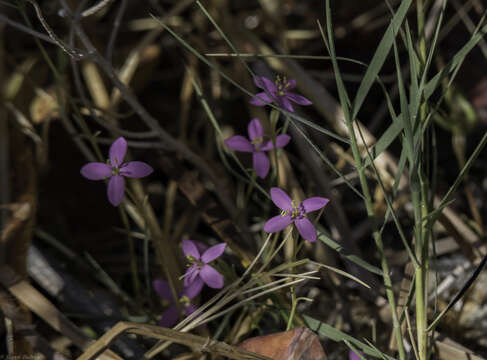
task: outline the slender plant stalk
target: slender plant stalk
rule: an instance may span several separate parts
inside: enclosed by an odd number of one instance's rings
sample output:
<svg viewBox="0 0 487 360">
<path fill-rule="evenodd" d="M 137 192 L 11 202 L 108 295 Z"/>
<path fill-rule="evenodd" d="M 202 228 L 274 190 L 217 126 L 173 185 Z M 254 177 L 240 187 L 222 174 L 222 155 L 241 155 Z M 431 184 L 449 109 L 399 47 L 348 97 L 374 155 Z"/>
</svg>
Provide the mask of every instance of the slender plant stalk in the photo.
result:
<svg viewBox="0 0 487 360">
<path fill-rule="evenodd" d="M 130 227 L 128 217 L 125 210 L 125 206 L 119 206 L 119 210 L 123 224 L 126 230 L 130 256 L 130 263 L 132 275 L 133 289 L 136 296 L 136 302 L 139 303 L 140 299 L 140 285 L 138 277 L 138 272 L 136 254 Z"/>
<path fill-rule="evenodd" d="M 377 220 L 374 212 L 372 198 L 365 173 L 365 170 L 359 148 L 354 128 L 352 115 L 350 109 L 350 103 L 341 76 L 337 60 L 334 46 L 332 25 L 330 15 L 330 2 L 327 0 L 326 5 L 328 42 L 320 24 L 319 25 L 322 37 L 330 53 L 333 66 L 339 91 L 340 102 L 342 106 L 350 138 L 350 143 L 355 164 L 358 173 L 364 201 L 366 206 L 367 215 L 371 223 L 373 232 L 373 237 L 381 256 L 381 264 L 386 294 L 391 311 L 393 323 L 393 331 L 396 337 L 398 347 L 399 359 L 405 360 L 406 356 L 404 348 L 403 338 L 397 314 L 395 297 L 394 296 L 388 263 L 385 256 L 382 238 L 382 234 L 377 224 Z"/>
<path fill-rule="evenodd" d="M 413 171 L 410 178 L 415 218 L 415 253 L 419 263 L 415 270 L 416 302 L 416 326 L 419 360 L 427 360 L 428 355 L 427 308 L 426 285 L 428 268 L 428 250 L 429 246 L 427 225 L 421 219 L 426 217 L 429 213 L 428 204 L 428 189 L 426 185 L 425 178 L 420 159 L 418 159 L 418 167 L 411 164 Z M 417 0 L 416 4 L 419 46 L 419 56 L 421 72 L 425 71 L 426 51 L 425 27 L 424 17 L 425 11 L 424 4 L 424 0 Z M 425 102 L 420 107 L 420 124 L 424 122 L 427 116 L 427 107 Z"/>
</svg>

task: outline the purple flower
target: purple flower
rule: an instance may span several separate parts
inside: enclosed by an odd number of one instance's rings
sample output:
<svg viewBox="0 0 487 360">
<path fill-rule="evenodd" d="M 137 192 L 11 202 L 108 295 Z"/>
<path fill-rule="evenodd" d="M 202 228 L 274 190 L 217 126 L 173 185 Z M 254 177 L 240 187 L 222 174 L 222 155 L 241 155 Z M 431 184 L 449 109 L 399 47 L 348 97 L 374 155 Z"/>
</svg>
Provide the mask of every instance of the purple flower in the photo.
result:
<svg viewBox="0 0 487 360">
<path fill-rule="evenodd" d="M 264 231 L 271 233 L 278 232 L 294 222 L 299 232 L 304 239 L 312 242 L 316 241 L 317 235 L 316 229 L 309 219 L 307 219 L 306 214 L 320 209 L 328 203 L 329 199 L 321 197 L 312 197 L 302 201 L 297 207 L 296 203 L 281 189 L 275 187 L 270 189 L 271 198 L 275 205 L 282 210 L 281 214 L 270 219 L 264 224 Z"/>
<path fill-rule="evenodd" d="M 183 240 L 182 245 L 185 256 L 189 259 L 192 264 L 185 273 L 184 278 L 184 287 L 193 287 L 199 292 L 203 286 L 205 284 L 212 288 L 222 288 L 224 283 L 223 276 L 211 266 L 207 264 L 222 255 L 226 246 L 226 243 L 221 243 L 209 248 L 201 255 L 194 241 L 188 240 Z"/>
<path fill-rule="evenodd" d="M 264 141 L 263 136 L 263 129 L 259 120 L 256 118 L 251 120 L 248 126 L 248 134 L 250 141 L 246 138 L 242 136 L 234 136 L 224 141 L 231 149 L 238 151 L 247 152 L 252 152 L 253 158 L 253 166 L 258 176 L 264 178 L 268 173 L 270 165 L 268 158 L 264 152 L 272 150 L 274 148 L 271 140 Z M 291 138 L 289 135 L 281 134 L 276 137 L 276 148 L 281 148 L 287 145 Z"/>
<path fill-rule="evenodd" d="M 123 137 L 119 137 L 110 147 L 109 152 L 109 159 L 107 163 L 95 162 L 88 163 L 81 168 L 81 174 L 85 177 L 91 180 L 102 180 L 110 177 L 107 190 L 108 198 L 113 207 L 119 205 L 124 195 L 125 183 L 124 177 L 135 178 L 141 178 L 147 176 L 154 171 L 148 164 L 139 161 L 123 162 L 127 149 L 127 142 Z"/>
<path fill-rule="evenodd" d="M 361 359 L 354 351 L 350 350 L 349 351 L 349 360 L 361 360 Z M 360 354 L 363 355 L 363 353 Z"/>
<path fill-rule="evenodd" d="M 301 105 L 310 105 L 313 103 L 302 96 L 289 91 L 296 87 L 296 80 L 288 80 L 284 77 L 277 76 L 275 83 L 265 77 L 255 76 L 254 78 L 254 82 L 257 87 L 265 91 L 257 94 L 251 98 L 250 103 L 257 106 L 263 106 L 274 101 L 276 101 L 279 106 L 290 112 L 295 112 L 290 101 L 294 102 Z"/>
<path fill-rule="evenodd" d="M 162 317 L 158 324 L 163 327 L 172 327 L 177 321 L 181 317 L 168 281 L 158 279 L 153 281 L 153 287 L 160 297 L 172 303 L 173 304 L 162 313 Z M 180 292 L 178 300 L 181 308 L 186 316 L 188 316 L 198 309 L 190 300 L 197 296 L 201 289 L 191 285 L 190 287 L 186 287 Z"/>
</svg>

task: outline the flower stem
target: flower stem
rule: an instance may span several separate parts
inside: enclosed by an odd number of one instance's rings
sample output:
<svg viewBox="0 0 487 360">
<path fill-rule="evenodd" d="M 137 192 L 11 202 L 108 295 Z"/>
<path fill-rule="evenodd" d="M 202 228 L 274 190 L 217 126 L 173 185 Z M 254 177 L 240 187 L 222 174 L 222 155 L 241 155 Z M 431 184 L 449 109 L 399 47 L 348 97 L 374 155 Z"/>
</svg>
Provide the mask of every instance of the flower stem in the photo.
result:
<svg viewBox="0 0 487 360">
<path fill-rule="evenodd" d="M 280 187 L 280 182 L 279 165 L 276 144 L 277 131 L 276 130 L 277 126 L 277 122 L 279 118 L 279 111 L 275 109 L 272 109 L 270 114 L 271 132 L 272 141 L 274 150 L 273 150 L 275 162 L 276 172 L 276 182 L 278 187 Z"/>
<path fill-rule="evenodd" d="M 130 227 L 128 217 L 125 208 L 123 205 L 118 207 L 120 212 L 121 217 L 124 227 L 126 231 L 130 255 L 130 263 L 132 275 L 133 290 L 135 294 L 136 302 L 139 303 L 140 299 L 140 285 L 138 277 L 137 259 L 136 258 L 135 249 L 132 236 L 131 235 Z"/>
<path fill-rule="evenodd" d="M 373 237 L 381 257 L 381 266 L 383 273 L 383 278 L 386 294 L 391 311 L 393 323 L 393 331 L 396 337 L 399 355 L 400 360 L 405 360 L 406 356 L 404 348 L 403 338 L 399 321 L 397 314 L 395 297 L 393 292 L 388 263 L 385 256 L 383 243 L 381 233 L 377 225 L 376 218 L 373 207 L 371 194 L 370 191 L 362 162 L 362 158 L 360 154 L 353 124 L 351 119 L 347 117 L 347 124 L 351 140 L 351 146 L 354 159 L 359 176 L 361 186 L 364 197 L 368 217 L 371 222 L 373 231 Z"/>
</svg>

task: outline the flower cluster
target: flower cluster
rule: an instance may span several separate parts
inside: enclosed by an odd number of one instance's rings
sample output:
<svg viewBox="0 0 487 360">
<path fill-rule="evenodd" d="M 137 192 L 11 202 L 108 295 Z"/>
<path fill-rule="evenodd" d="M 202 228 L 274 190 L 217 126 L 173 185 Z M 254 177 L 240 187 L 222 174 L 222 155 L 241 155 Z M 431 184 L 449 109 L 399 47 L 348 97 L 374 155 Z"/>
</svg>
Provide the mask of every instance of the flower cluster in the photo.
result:
<svg viewBox="0 0 487 360">
<path fill-rule="evenodd" d="M 205 285 L 211 288 L 218 289 L 224 286 L 224 278 L 210 263 L 222 255 L 226 247 L 226 243 L 220 243 L 209 248 L 198 242 L 190 240 L 183 240 L 182 247 L 185 257 L 191 263 L 184 275 L 183 288 L 175 297 L 167 281 L 160 279 L 153 281 L 153 287 L 160 297 L 170 302 L 170 306 L 163 312 L 159 326 L 170 327 L 175 324 L 183 313 L 188 316 L 198 308 L 191 302 L 201 291 Z M 108 180 L 107 194 L 109 202 L 114 206 L 118 206 L 123 198 L 125 190 L 125 177 L 134 178 L 140 178 L 150 175 L 153 171 L 152 167 L 141 161 L 124 162 L 127 149 L 127 142 L 122 136 L 114 141 L 109 150 L 109 158 L 106 163 L 98 162 L 92 162 L 85 165 L 81 168 L 81 175 L 91 180 Z M 281 214 L 271 218 L 265 223 L 264 230 L 269 233 L 277 232 L 294 223 L 299 232 L 304 239 L 311 242 L 316 241 L 317 232 L 314 226 L 307 217 L 308 213 L 321 209 L 328 203 L 328 199 L 320 197 L 311 197 L 298 204 L 281 189 L 275 187 L 270 190 L 271 198 L 275 205 L 281 209 Z M 269 172 L 270 164 L 266 152 L 284 147 L 290 142 L 291 136 L 284 134 L 277 135 L 273 140 L 264 137 L 264 131 L 259 119 L 252 119 L 248 126 L 248 138 L 239 135 L 231 137 L 225 141 L 227 146 L 236 151 L 252 153 L 253 161 L 253 166 L 257 175 L 261 178 L 265 178 Z M 302 96 L 289 91 L 296 87 L 296 81 L 278 77 L 274 83 L 265 77 L 255 76 L 254 81 L 257 87 L 264 90 L 253 97 L 250 101 L 253 105 L 262 106 L 275 102 L 279 107 L 291 112 L 295 112 L 291 102 L 303 105 L 312 105 L 310 101 Z"/>
<path fill-rule="evenodd" d="M 182 245 L 184 254 L 191 264 L 186 272 L 184 276 L 183 289 L 178 295 L 178 299 L 175 299 L 171 290 L 169 284 L 166 280 L 154 280 L 153 287 L 160 297 L 172 303 L 163 313 L 159 325 L 165 327 L 171 327 L 177 322 L 180 317 L 177 302 L 179 302 L 179 307 L 187 317 L 191 314 L 198 308 L 191 302 L 200 292 L 205 284 L 212 288 L 222 288 L 224 283 L 223 276 L 216 270 L 212 266 L 208 264 L 222 255 L 226 246 L 224 242 L 208 248 L 203 244 L 196 241 L 188 240 L 183 240 Z"/>
<path fill-rule="evenodd" d="M 144 162 L 137 161 L 133 161 L 125 163 L 124 160 L 127 149 L 127 142 L 123 137 L 119 137 L 110 147 L 109 152 L 109 158 L 107 163 L 95 162 L 88 163 L 81 168 L 81 175 L 91 180 L 98 180 L 109 179 L 107 191 L 108 199 L 113 206 L 118 206 L 123 197 L 125 189 L 125 182 L 124 177 L 135 178 L 141 178 L 150 175 L 153 171 L 152 167 Z"/>
<path fill-rule="evenodd" d="M 257 175 L 261 178 L 265 178 L 269 171 L 270 164 L 265 152 L 274 149 L 274 143 L 270 140 L 264 141 L 263 129 L 259 119 L 252 119 L 248 126 L 248 139 L 239 135 L 231 137 L 225 141 L 226 145 L 233 150 L 252 153 L 253 161 L 253 167 Z M 296 85 L 295 80 L 288 80 L 284 77 L 277 76 L 275 83 L 265 77 L 255 76 L 254 81 L 255 85 L 264 90 L 251 98 L 250 103 L 257 106 L 263 106 L 275 101 L 280 107 L 290 112 L 295 112 L 290 101 L 303 105 L 311 105 L 312 103 L 307 99 L 300 95 L 290 92 Z M 275 148 L 281 148 L 287 145 L 291 138 L 289 135 L 282 134 L 275 137 Z"/>
<path fill-rule="evenodd" d="M 158 295 L 165 300 L 169 301 L 171 304 L 162 314 L 161 320 L 159 321 L 158 325 L 164 327 L 172 327 L 177 322 L 180 317 L 177 302 L 179 302 L 179 307 L 183 310 L 185 315 L 188 316 L 194 312 L 198 308 L 190 301 L 197 296 L 200 290 L 193 286 L 185 288 L 179 293 L 178 299 L 175 299 L 170 287 L 168 281 L 158 279 L 153 281 L 153 286 Z"/>
</svg>

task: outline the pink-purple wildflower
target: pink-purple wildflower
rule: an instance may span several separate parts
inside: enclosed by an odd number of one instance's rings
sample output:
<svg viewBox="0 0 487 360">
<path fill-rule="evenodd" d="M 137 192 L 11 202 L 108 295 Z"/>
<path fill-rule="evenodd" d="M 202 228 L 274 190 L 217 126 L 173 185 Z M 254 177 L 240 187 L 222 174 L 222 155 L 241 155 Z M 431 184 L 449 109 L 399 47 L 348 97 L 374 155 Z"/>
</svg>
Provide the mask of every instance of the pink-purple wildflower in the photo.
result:
<svg viewBox="0 0 487 360">
<path fill-rule="evenodd" d="M 190 240 L 183 240 L 182 245 L 184 254 L 191 263 L 191 265 L 187 270 L 184 276 L 184 286 L 189 288 L 191 286 L 194 291 L 200 291 L 204 284 L 212 288 L 222 288 L 224 283 L 223 276 L 216 270 L 208 264 L 222 255 L 226 247 L 226 243 L 220 243 L 209 248 L 200 255 L 200 251 L 194 241 Z"/>
<path fill-rule="evenodd" d="M 301 105 L 310 105 L 313 103 L 306 98 L 290 91 L 296 87 L 296 80 L 288 80 L 284 77 L 277 76 L 275 83 L 265 77 L 259 76 L 254 76 L 254 82 L 257 87 L 264 90 L 264 92 L 257 93 L 254 97 L 251 98 L 250 103 L 257 106 L 264 106 L 274 101 L 276 101 L 279 106 L 290 112 L 294 112 L 294 109 L 291 103 L 291 101 Z"/>
<path fill-rule="evenodd" d="M 275 205 L 282 210 L 281 214 L 269 219 L 264 226 L 264 231 L 271 233 L 277 232 L 282 230 L 292 223 L 294 223 L 299 232 L 304 239 L 311 242 L 316 241 L 317 235 L 316 229 L 309 219 L 305 216 L 310 212 L 318 210 L 324 207 L 329 201 L 329 199 L 321 197 L 312 197 L 303 201 L 298 205 L 290 198 L 286 192 L 279 188 L 274 187 L 270 189 L 271 198 Z"/>
<path fill-rule="evenodd" d="M 127 142 L 122 136 L 114 141 L 109 150 L 109 159 L 107 163 L 97 162 L 92 162 L 83 166 L 80 171 L 83 176 L 91 180 L 101 180 L 109 178 L 107 193 L 110 203 L 114 206 L 118 206 L 123 197 L 125 188 L 125 182 L 124 177 L 135 178 L 141 178 L 150 175 L 153 171 L 152 167 L 144 162 L 138 161 L 133 161 L 125 163 L 123 161 L 125 157 L 127 149 Z"/>
<path fill-rule="evenodd" d="M 353 350 L 349 350 L 349 360 L 361 360 L 361 359 Z M 363 353 L 360 354 L 363 355 Z"/>
<path fill-rule="evenodd" d="M 179 295 L 177 300 L 174 297 L 169 284 L 166 280 L 157 279 L 153 281 L 153 286 L 158 295 L 172 304 L 162 313 L 161 319 L 157 325 L 164 327 L 172 327 L 178 320 L 180 316 L 176 302 L 178 301 L 182 310 L 187 317 L 194 312 L 197 308 L 193 303 L 192 305 L 191 300 L 198 295 L 201 289 L 193 285 L 183 288 Z"/>
<path fill-rule="evenodd" d="M 268 158 L 265 152 L 274 149 L 273 142 L 269 140 L 264 141 L 264 131 L 259 119 L 256 118 L 251 120 L 248 126 L 248 139 L 239 135 L 230 137 L 229 139 L 225 140 L 227 146 L 236 151 L 247 152 L 251 152 L 253 157 L 253 166 L 257 174 L 261 178 L 265 178 L 269 171 L 270 163 Z M 282 134 L 277 136 L 275 142 L 276 148 L 281 148 L 287 145 L 291 139 L 290 135 Z"/>
</svg>

